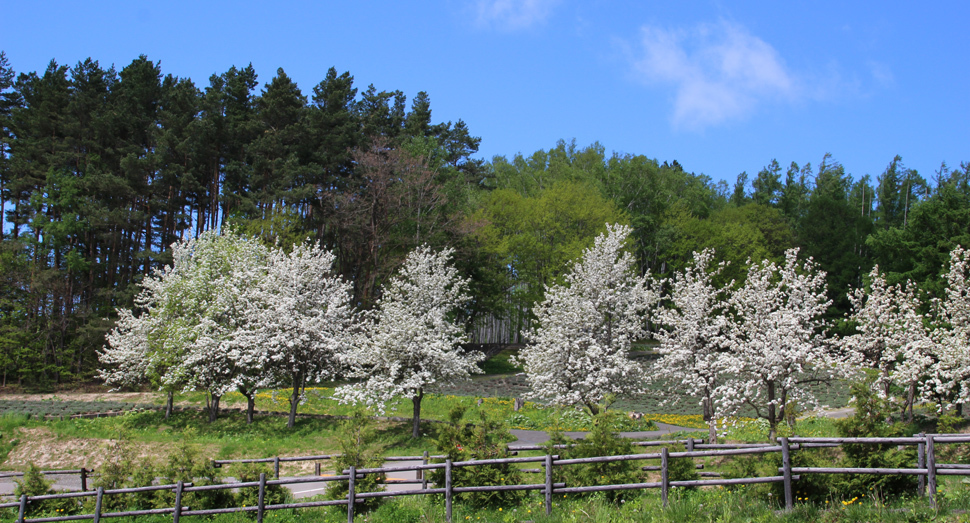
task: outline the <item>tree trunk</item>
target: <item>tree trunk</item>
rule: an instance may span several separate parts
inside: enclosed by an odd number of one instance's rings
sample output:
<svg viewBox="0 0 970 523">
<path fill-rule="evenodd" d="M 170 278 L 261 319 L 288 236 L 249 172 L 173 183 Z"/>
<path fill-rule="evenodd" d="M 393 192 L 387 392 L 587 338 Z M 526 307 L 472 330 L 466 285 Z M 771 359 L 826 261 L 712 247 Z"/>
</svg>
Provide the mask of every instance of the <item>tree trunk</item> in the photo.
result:
<svg viewBox="0 0 970 523">
<path fill-rule="evenodd" d="M 213 394 L 212 396 L 212 400 L 209 406 L 209 422 L 212 423 L 216 421 L 218 415 L 221 396 Z"/>
<path fill-rule="evenodd" d="M 774 442 L 777 435 L 777 426 L 776 405 L 774 404 L 775 396 L 775 383 L 770 381 L 767 385 L 767 394 L 769 403 L 768 405 L 767 414 L 769 425 L 769 441 Z"/>
<path fill-rule="evenodd" d="M 251 390 L 246 390 L 241 386 L 237 387 L 238 391 L 247 399 L 247 413 L 246 417 L 248 425 L 253 423 L 253 417 L 255 398 L 255 389 Z"/>
<path fill-rule="evenodd" d="M 421 401 L 423 398 L 423 390 L 419 388 L 418 394 L 412 397 L 413 409 L 412 438 L 416 439 L 421 436 L 420 429 L 420 419 Z"/>
<path fill-rule="evenodd" d="M 913 405 L 915 401 L 916 385 L 916 381 L 910 384 L 908 393 L 907 398 L 905 409 L 907 412 L 907 422 L 912 423 L 914 418 L 913 409 Z"/>
<path fill-rule="evenodd" d="M 709 397 L 703 399 L 703 409 L 705 418 L 708 422 L 709 433 L 708 436 L 708 443 L 713 444 L 717 443 L 716 428 L 716 417 L 714 414 L 712 402 Z"/>
<path fill-rule="evenodd" d="M 295 424 L 295 419 L 300 398 L 300 387 L 301 381 L 299 378 L 299 374 L 294 374 L 293 379 L 293 389 L 290 401 L 290 411 L 287 426 L 289 428 L 293 428 Z"/>
<path fill-rule="evenodd" d="M 168 391 L 167 396 L 166 406 L 165 413 L 165 419 L 168 420 L 172 414 L 173 410 L 174 396 L 174 391 Z"/>
</svg>

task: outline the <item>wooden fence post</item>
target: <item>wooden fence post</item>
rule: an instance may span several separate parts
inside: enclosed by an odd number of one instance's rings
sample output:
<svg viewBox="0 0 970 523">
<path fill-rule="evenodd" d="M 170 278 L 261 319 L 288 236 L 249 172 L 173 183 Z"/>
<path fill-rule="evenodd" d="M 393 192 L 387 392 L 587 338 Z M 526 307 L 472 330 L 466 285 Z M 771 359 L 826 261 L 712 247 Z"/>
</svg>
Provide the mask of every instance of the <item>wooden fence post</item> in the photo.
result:
<svg viewBox="0 0 970 523">
<path fill-rule="evenodd" d="M 266 473 L 260 473 L 259 480 L 258 500 L 257 507 L 257 522 L 262 523 L 263 519 L 264 511 L 265 500 L 266 478 Z"/>
<path fill-rule="evenodd" d="M 87 491 L 87 472 L 88 472 L 83 466 L 80 470 L 80 474 L 81 490 L 83 491 Z"/>
<path fill-rule="evenodd" d="M 427 472 L 426 470 L 418 470 L 417 473 L 417 479 L 422 479 L 422 489 L 427 489 L 427 480 L 426 476 Z M 422 465 L 428 465 L 428 458 L 429 454 L 428 451 L 424 451 L 422 457 Z"/>
<path fill-rule="evenodd" d="M 926 450 L 927 482 L 930 507 L 935 509 L 937 506 L 936 493 L 937 495 L 936 465 L 933 435 L 926 435 Z"/>
<path fill-rule="evenodd" d="M 353 523 L 354 516 L 355 494 L 356 466 L 350 466 L 349 471 L 348 498 L 348 523 Z"/>
<path fill-rule="evenodd" d="M 668 506 L 669 478 L 669 451 L 667 447 L 661 447 L 661 490 L 662 506 L 666 509 Z"/>
<path fill-rule="evenodd" d="M 925 442 L 920 442 L 918 445 L 918 459 L 917 468 L 926 468 L 926 446 Z M 918 495 L 923 498 L 926 494 L 926 476 L 921 474 L 918 478 Z M 921 433 L 916 436 L 926 439 L 925 433 Z"/>
<path fill-rule="evenodd" d="M 173 513 L 173 523 L 179 523 L 181 515 L 182 507 L 181 508 L 183 492 L 184 484 L 181 480 L 176 483 L 175 500 L 175 505 Z"/>
<path fill-rule="evenodd" d="M 17 521 L 19 523 L 24 523 L 25 516 L 28 499 L 26 494 L 22 494 L 20 502 L 19 513 Z"/>
<path fill-rule="evenodd" d="M 280 460 L 279 456 L 275 456 L 277 457 L 274 457 L 274 475 L 277 480 L 280 478 Z"/>
<path fill-rule="evenodd" d="M 445 494 L 446 516 L 446 522 L 451 523 L 452 521 L 452 499 L 453 495 L 452 478 L 452 463 L 451 459 L 446 459 L 445 476 Z"/>
<path fill-rule="evenodd" d="M 694 452 L 694 444 L 695 446 L 694 438 L 691 436 L 692 437 L 688 437 L 686 444 L 686 451 L 689 452 Z"/>
<path fill-rule="evenodd" d="M 790 510 L 793 509 L 792 481 L 792 474 L 789 442 L 787 437 L 780 438 L 782 450 L 782 459 L 785 502 L 786 510 Z"/>
<path fill-rule="evenodd" d="M 93 521 L 95 523 L 99 523 L 101 516 L 103 498 L 104 488 L 102 487 L 98 487 L 97 491 L 95 509 L 94 508 Z"/>
<path fill-rule="evenodd" d="M 321 466 L 320 462 L 316 462 L 315 465 L 315 474 L 316 476 L 320 476 L 321 472 Z"/>
<path fill-rule="evenodd" d="M 547 454 L 545 461 L 545 491 L 544 495 L 545 501 L 545 509 L 546 515 L 551 515 L 552 501 L 553 477 L 552 466 L 553 462 L 551 454 Z"/>
</svg>

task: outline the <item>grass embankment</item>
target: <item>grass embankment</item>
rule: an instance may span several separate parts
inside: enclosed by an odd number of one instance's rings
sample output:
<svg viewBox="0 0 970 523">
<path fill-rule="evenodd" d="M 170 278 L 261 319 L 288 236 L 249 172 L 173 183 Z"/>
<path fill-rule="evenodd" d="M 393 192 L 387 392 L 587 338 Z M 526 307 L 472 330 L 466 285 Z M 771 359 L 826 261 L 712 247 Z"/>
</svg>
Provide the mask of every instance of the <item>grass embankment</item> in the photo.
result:
<svg viewBox="0 0 970 523">
<path fill-rule="evenodd" d="M 910 523 L 928 521 L 955 523 L 969 521 L 965 512 L 970 506 L 970 497 L 966 488 L 957 481 L 942 484 L 940 510 L 929 509 L 924 498 L 885 500 L 860 498 L 853 502 L 830 499 L 829 503 L 799 502 L 792 511 L 783 511 L 773 500 L 764 498 L 763 493 L 751 488 L 671 491 L 669 508 L 662 508 L 658 492 L 632 493 L 620 503 L 609 503 L 601 496 L 555 500 L 552 515 L 546 517 L 542 499 L 537 495 L 531 495 L 515 506 L 476 509 L 456 502 L 453 514 L 453 522 L 496 523 L 513 523 L 530 521 L 534 523 L 738 523 L 746 522 L 785 523 L 875 522 L 894 523 Z M 356 515 L 354 522 L 445 523 L 444 504 L 425 496 L 396 499 L 381 506 L 374 512 Z M 346 513 L 340 506 L 326 508 L 267 512 L 265 521 L 275 523 L 339 523 L 347 521 Z M 183 517 L 184 523 L 252 523 L 252 515 L 229 514 L 209 518 Z M 119 518 L 115 521 L 126 523 L 160 523 L 171 521 L 171 517 L 145 517 L 135 519 Z"/>
</svg>

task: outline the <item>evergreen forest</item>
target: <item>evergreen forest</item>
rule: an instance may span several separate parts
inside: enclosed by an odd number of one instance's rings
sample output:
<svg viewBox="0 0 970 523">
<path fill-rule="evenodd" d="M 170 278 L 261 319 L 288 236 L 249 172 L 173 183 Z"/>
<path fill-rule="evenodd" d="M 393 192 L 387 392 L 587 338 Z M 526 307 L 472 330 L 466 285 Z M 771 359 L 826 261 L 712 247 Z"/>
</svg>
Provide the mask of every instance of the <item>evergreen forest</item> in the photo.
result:
<svg viewBox="0 0 970 523">
<path fill-rule="evenodd" d="M 530 310 L 548 285 L 560 282 L 570 265 L 611 222 L 632 226 L 631 245 L 639 273 L 666 277 L 692 263 L 692 252 L 711 247 L 728 265 L 717 277 L 741 282 L 746 259 L 784 261 L 786 249 L 797 248 L 825 271 L 836 334 L 851 334 L 849 294 L 877 264 L 890 284 L 912 279 L 926 298 L 938 296 L 946 282 L 940 277 L 954 246 L 970 247 L 970 162 L 946 164 L 927 174 L 906 167 L 901 156 L 889 157 L 884 171 L 875 176 L 847 173 L 837 159 L 821 150 L 818 158 L 774 160 L 739 175 L 732 185 L 689 170 L 689 158 L 660 160 L 645 155 L 610 153 L 599 142 L 586 146 L 563 140 L 547 150 L 485 160 L 476 157 L 481 139 L 462 121 L 435 122 L 428 93 L 418 92 L 410 101 L 402 91 L 357 85 L 352 73 L 328 69 L 319 83 L 305 92 L 280 68 L 267 80 L 251 67 L 233 67 L 201 84 L 163 72 L 160 64 L 142 55 L 119 70 L 89 59 L 69 67 L 52 60 L 44 72 L 17 72 L 0 51 L 0 384 L 36 389 L 90 380 L 119 308 L 131 308 L 142 278 L 170 264 L 172 243 L 226 227 L 284 248 L 309 240 L 336 254 L 336 270 L 353 285 L 354 305 L 365 310 L 377 302 L 379 289 L 414 247 L 454 248 L 457 267 L 471 282 L 472 299 L 461 318 L 475 343 L 518 343 L 520 330 L 534 320 Z"/>
</svg>

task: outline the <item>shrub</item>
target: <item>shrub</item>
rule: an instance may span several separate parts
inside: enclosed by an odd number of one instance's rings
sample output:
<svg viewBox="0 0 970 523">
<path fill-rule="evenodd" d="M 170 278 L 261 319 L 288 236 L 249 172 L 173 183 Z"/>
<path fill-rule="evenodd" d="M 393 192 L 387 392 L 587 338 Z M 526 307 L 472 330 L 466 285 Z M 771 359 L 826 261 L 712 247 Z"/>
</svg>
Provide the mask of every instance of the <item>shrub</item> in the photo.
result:
<svg viewBox="0 0 970 523">
<path fill-rule="evenodd" d="M 898 422 L 890 422 L 892 409 L 888 403 L 873 392 L 872 378 L 852 385 L 851 391 L 856 400 L 855 415 L 835 422 L 840 437 L 901 437 L 910 436 L 915 430 L 908 425 Z M 905 447 L 900 451 L 895 445 L 848 444 L 841 446 L 849 467 L 872 468 L 911 468 L 916 461 L 916 447 Z M 846 493 L 859 492 L 867 493 L 871 489 L 883 495 L 892 496 L 915 493 L 918 480 L 916 476 L 902 475 L 851 475 L 846 478 L 845 487 Z"/>
<path fill-rule="evenodd" d="M 50 499 L 38 501 L 29 501 L 27 507 L 25 516 L 29 517 L 52 516 L 61 516 L 79 513 L 80 503 L 77 498 L 65 498 L 63 499 Z M 19 499 L 24 493 L 29 497 L 54 494 L 52 487 L 53 482 L 46 480 L 38 467 L 31 463 L 20 480 L 15 480 L 14 496 Z"/>
<path fill-rule="evenodd" d="M 263 463 L 241 463 L 232 467 L 232 474 L 241 482 L 258 482 L 261 474 L 266 474 L 267 478 L 272 478 L 272 472 L 269 466 Z M 287 503 L 290 498 L 290 491 L 281 485 L 266 485 L 264 492 L 264 505 L 270 505 Z M 234 506 L 258 506 L 259 487 L 246 487 L 239 489 Z M 249 512 L 249 516 L 256 517 L 256 513 Z"/>
<path fill-rule="evenodd" d="M 340 456 L 333 459 L 334 466 L 338 475 L 352 466 L 357 469 L 381 467 L 383 460 L 381 449 L 370 449 L 376 437 L 368 419 L 362 410 L 356 410 L 347 422 L 343 424 L 339 442 L 341 450 Z M 355 493 L 384 491 L 384 487 L 382 483 L 386 478 L 386 474 L 368 474 L 355 479 Z M 329 499 L 345 499 L 349 490 L 349 482 L 345 480 L 329 483 L 326 494 Z M 364 512 L 374 509 L 380 504 L 383 498 L 369 498 L 355 505 L 355 511 Z"/>
<path fill-rule="evenodd" d="M 700 478 L 696 468 L 696 464 L 692 458 L 686 457 L 681 457 L 677 458 L 670 458 L 668 462 L 668 476 L 670 481 L 688 481 L 697 480 Z M 679 447 L 671 448 L 671 452 L 680 452 L 685 449 Z M 693 489 L 697 487 L 689 487 Z"/>
<path fill-rule="evenodd" d="M 189 442 L 196 435 L 190 430 L 183 433 L 183 437 L 160 471 L 161 481 L 165 484 L 174 484 L 180 481 L 187 483 L 191 482 L 195 486 L 213 485 L 222 483 L 222 479 L 211 461 L 202 456 L 197 447 Z M 200 510 L 229 507 L 233 505 L 233 493 L 228 489 L 185 492 L 182 499 L 183 506 L 188 506 L 195 510 Z M 173 506 L 175 499 L 175 491 L 158 491 L 156 499 L 165 506 Z"/>
<path fill-rule="evenodd" d="M 630 441 L 613 432 L 612 428 L 616 417 L 623 415 L 610 411 L 603 411 L 593 417 L 593 427 L 584 439 L 578 440 L 572 448 L 564 449 L 559 453 L 565 459 L 633 454 L 633 447 Z M 613 484 L 636 483 L 640 478 L 638 462 L 629 460 L 623 461 L 603 462 L 562 466 L 561 472 L 555 475 L 571 486 L 593 486 Z M 622 491 L 608 491 L 604 494 L 608 500 L 614 502 L 622 496 Z"/>
<path fill-rule="evenodd" d="M 514 439 L 504 423 L 491 417 L 483 410 L 478 410 L 479 420 L 476 425 L 460 423 L 467 407 L 457 405 L 449 413 L 449 424 L 440 424 L 434 442 L 437 449 L 453 461 L 500 459 L 509 457 L 506 442 Z M 492 464 L 479 466 L 452 468 L 452 483 L 454 487 L 469 486 L 484 486 L 513 485 L 521 483 L 521 472 L 512 464 Z M 475 507 L 492 506 L 509 506 L 518 503 L 522 492 L 514 491 L 493 491 L 491 492 L 468 492 L 455 495 L 456 499 L 470 504 Z M 428 477 L 439 486 L 444 486 L 444 469 L 436 469 Z"/>
</svg>

